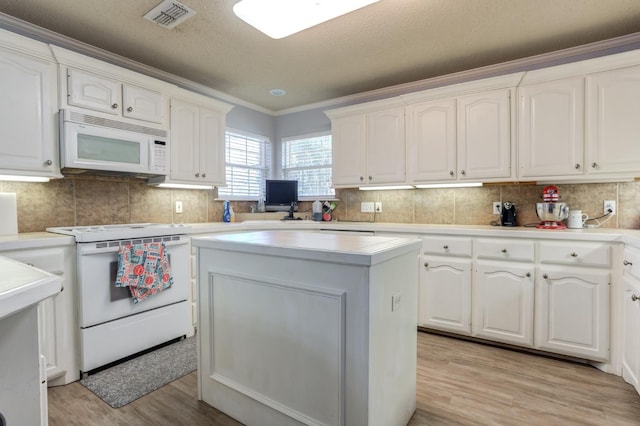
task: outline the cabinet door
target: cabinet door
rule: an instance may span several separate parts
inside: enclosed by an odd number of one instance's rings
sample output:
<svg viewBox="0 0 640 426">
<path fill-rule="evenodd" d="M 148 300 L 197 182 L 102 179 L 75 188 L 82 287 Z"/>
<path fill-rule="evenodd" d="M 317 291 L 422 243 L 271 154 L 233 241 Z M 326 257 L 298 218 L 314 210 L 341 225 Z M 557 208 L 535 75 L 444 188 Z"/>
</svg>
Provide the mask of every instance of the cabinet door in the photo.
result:
<svg viewBox="0 0 640 426">
<path fill-rule="evenodd" d="M 407 108 L 407 177 L 409 182 L 425 182 L 437 180 L 456 180 L 456 99 L 450 99 L 437 101 L 414 105 Z"/>
<path fill-rule="evenodd" d="M 458 160 L 458 179 L 467 179 L 511 178 L 511 120 L 510 89 L 504 89 L 473 95 L 465 96 L 458 98 L 457 116 Z"/>
<path fill-rule="evenodd" d="M 473 335 L 479 337 L 506 343 L 530 347 L 533 343 L 534 271 L 533 264 L 523 264 L 478 262 L 475 273 L 472 310 L 473 314 Z"/>
<path fill-rule="evenodd" d="M 640 393 L 640 290 L 640 283 L 628 275 L 626 275 L 623 280 L 624 291 L 623 302 L 623 319 L 624 325 L 623 346 L 622 369 L 622 376 L 627 383 L 633 385 L 636 391 Z"/>
<path fill-rule="evenodd" d="M 519 120 L 519 177 L 526 178 L 556 176 L 579 175 L 583 174 L 584 120 L 584 77 L 578 77 L 523 86 L 518 89 L 520 103 Z"/>
<path fill-rule="evenodd" d="M 596 270 L 584 272 L 584 269 L 574 270 L 567 267 L 557 267 L 545 266 L 540 269 L 536 294 L 536 326 L 535 347 L 544 350 L 601 361 L 607 360 L 609 352 L 609 272 L 605 270 Z"/>
<path fill-rule="evenodd" d="M 122 107 L 121 84 L 116 81 L 82 71 L 69 68 L 67 71 L 67 86 L 68 94 L 67 103 L 70 105 L 89 109 L 114 115 L 119 115 Z"/>
<path fill-rule="evenodd" d="M 59 175 L 59 167 L 55 119 L 56 71 L 54 63 L 9 50 L 0 49 L 0 121 L 0 127 L 2 134 L 0 141 L 0 169 L 5 173 L 11 174 L 15 171 L 20 174 L 29 174 L 43 176 L 52 176 Z"/>
<path fill-rule="evenodd" d="M 215 184 L 224 184 L 226 180 L 225 165 L 225 143 L 224 139 L 225 123 L 225 119 L 224 115 L 216 111 L 200 108 L 200 115 L 199 119 L 200 125 L 200 145 L 199 149 L 200 163 L 200 177 L 203 182 Z"/>
<path fill-rule="evenodd" d="M 199 177 L 200 160 L 199 156 L 200 134 L 199 109 L 197 106 L 174 99 L 171 103 L 171 111 L 170 115 L 171 127 L 171 138 L 170 142 L 171 162 L 171 168 L 170 175 L 173 180 L 179 180 L 189 182 L 195 182 Z"/>
<path fill-rule="evenodd" d="M 420 278 L 420 302 L 419 325 L 431 328 L 467 335 L 471 334 L 471 260 L 446 260 L 429 257 L 423 257 L 423 266 Z"/>
<path fill-rule="evenodd" d="M 123 85 L 123 116 L 130 118 L 161 124 L 165 123 L 166 117 L 167 101 L 165 95 L 155 91 L 139 87 L 127 85 Z"/>
<path fill-rule="evenodd" d="M 367 171 L 367 182 L 372 185 L 391 183 L 405 183 L 406 174 L 405 129 L 404 108 L 395 108 L 387 110 L 370 113 L 367 116 L 366 145 Z"/>
<path fill-rule="evenodd" d="M 587 172 L 591 174 L 608 173 L 637 173 L 640 167 L 640 66 L 626 68 L 595 74 L 587 77 L 588 96 L 587 109 Z"/>
<path fill-rule="evenodd" d="M 337 118 L 332 120 L 332 178 L 334 186 L 361 185 L 365 184 L 366 168 L 365 145 L 366 118 L 364 114 Z"/>
</svg>

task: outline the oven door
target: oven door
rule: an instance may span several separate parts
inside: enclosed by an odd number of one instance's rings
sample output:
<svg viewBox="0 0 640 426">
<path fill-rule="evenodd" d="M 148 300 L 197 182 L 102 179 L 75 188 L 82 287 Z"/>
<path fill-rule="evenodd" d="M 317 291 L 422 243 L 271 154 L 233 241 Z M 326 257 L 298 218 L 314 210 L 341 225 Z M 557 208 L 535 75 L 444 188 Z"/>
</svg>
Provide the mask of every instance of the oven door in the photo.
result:
<svg viewBox="0 0 640 426">
<path fill-rule="evenodd" d="M 79 314 L 80 327 L 85 328 L 189 299 L 189 285 L 190 281 L 189 268 L 190 258 L 189 239 L 186 235 L 116 241 L 84 243 L 78 243 L 78 256 L 77 260 L 79 301 L 80 299 Z M 174 282 L 171 287 L 147 298 L 135 304 L 127 287 L 115 287 L 115 283 L 118 260 L 118 252 L 120 245 L 157 241 L 164 240 Z"/>
</svg>

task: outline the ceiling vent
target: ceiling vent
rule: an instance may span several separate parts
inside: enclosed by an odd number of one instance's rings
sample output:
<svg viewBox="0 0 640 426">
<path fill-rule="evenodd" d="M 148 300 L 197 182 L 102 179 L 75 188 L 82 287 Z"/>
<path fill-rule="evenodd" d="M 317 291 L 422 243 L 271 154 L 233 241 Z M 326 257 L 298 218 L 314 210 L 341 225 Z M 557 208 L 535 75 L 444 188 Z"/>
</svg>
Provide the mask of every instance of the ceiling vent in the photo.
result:
<svg viewBox="0 0 640 426">
<path fill-rule="evenodd" d="M 144 15 L 144 18 L 153 22 L 167 29 L 171 29 L 193 16 L 197 13 L 197 12 L 185 5 L 175 0 L 165 0 Z"/>
</svg>

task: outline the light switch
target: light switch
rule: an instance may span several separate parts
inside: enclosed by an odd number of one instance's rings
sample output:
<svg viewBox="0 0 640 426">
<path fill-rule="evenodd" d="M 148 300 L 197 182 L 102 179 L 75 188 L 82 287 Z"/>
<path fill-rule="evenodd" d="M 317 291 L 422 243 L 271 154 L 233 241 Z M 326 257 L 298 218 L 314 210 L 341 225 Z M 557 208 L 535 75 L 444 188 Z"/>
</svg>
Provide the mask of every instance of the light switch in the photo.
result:
<svg viewBox="0 0 640 426">
<path fill-rule="evenodd" d="M 401 292 L 395 293 L 397 294 L 392 295 L 392 312 L 396 311 L 399 309 L 400 309 L 402 297 L 402 293 Z"/>
<path fill-rule="evenodd" d="M 177 213 L 181 213 L 183 212 L 183 208 L 182 201 L 176 201 L 175 208 L 175 212 Z"/>
</svg>

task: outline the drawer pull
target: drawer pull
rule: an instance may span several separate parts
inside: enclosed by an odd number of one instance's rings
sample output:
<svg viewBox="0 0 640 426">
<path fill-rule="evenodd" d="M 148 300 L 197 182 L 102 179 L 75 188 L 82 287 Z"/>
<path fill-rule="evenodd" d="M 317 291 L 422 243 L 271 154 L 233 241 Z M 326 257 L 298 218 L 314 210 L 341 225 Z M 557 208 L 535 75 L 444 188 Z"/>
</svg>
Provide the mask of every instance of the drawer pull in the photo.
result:
<svg viewBox="0 0 640 426">
<path fill-rule="evenodd" d="M 529 272 L 527 272 L 526 275 L 527 278 L 531 277 L 531 273 Z"/>
<path fill-rule="evenodd" d="M 117 109 L 119 105 L 117 103 L 113 103 L 115 104 L 112 104 L 111 108 L 113 109 Z"/>
<path fill-rule="evenodd" d="M 449 246 L 448 245 L 444 245 L 443 248 L 443 249 L 448 250 L 449 248 Z"/>
<path fill-rule="evenodd" d="M 500 251 L 503 253 L 507 253 L 507 249 L 505 248 L 504 248 Z"/>
<path fill-rule="evenodd" d="M 627 260 L 623 260 L 623 264 L 624 266 L 628 266 L 633 265 L 633 263 Z"/>
<path fill-rule="evenodd" d="M 632 294 L 631 296 L 631 300 L 634 302 L 638 300 L 640 300 L 640 296 L 639 298 L 636 294 Z"/>
<path fill-rule="evenodd" d="M 128 112 L 132 112 L 133 110 L 133 108 L 132 107 L 128 107 L 127 110 Z"/>
<path fill-rule="evenodd" d="M 425 262 L 424 265 L 425 269 L 426 268 L 429 266 L 428 262 Z"/>
<path fill-rule="evenodd" d="M 578 254 L 574 252 L 573 251 L 570 255 L 572 256 L 570 257 L 578 257 Z"/>
<path fill-rule="evenodd" d="M 575 169 L 580 169 L 580 164 L 576 163 L 578 164 L 575 164 Z"/>
<path fill-rule="evenodd" d="M 546 279 L 548 279 L 548 275 L 545 273 L 544 275 L 543 273 L 543 278 Z"/>
</svg>

